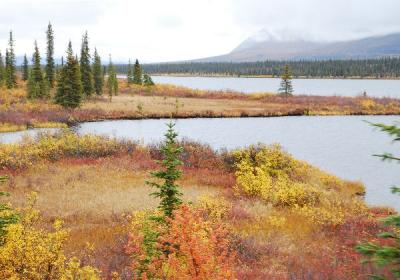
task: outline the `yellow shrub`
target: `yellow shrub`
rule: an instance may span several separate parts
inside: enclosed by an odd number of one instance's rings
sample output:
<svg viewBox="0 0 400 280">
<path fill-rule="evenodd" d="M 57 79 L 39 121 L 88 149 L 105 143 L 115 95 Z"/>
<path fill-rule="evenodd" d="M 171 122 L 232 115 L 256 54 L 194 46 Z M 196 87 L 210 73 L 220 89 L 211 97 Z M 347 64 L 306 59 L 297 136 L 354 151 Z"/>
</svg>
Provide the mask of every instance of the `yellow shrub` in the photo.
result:
<svg viewBox="0 0 400 280">
<path fill-rule="evenodd" d="M 315 207 L 307 205 L 299 206 L 294 208 L 293 210 L 295 213 L 305 217 L 313 223 L 320 225 L 337 225 L 343 223 L 345 217 L 345 213 L 344 213 L 342 208 L 333 208 L 330 206 L 319 207 Z"/>
<path fill-rule="evenodd" d="M 346 217 L 363 215 L 367 214 L 367 208 L 364 202 L 358 198 L 354 198 L 348 201 L 344 200 L 334 194 L 333 196 L 329 198 L 325 197 L 322 202 L 318 207 L 312 207 L 308 205 L 296 207 L 296 208 L 292 210 L 299 214 L 308 218 L 313 222 L 320 225 L 338 225 L 344 222 Z"/>
<path fill-rule="evenodd" d="M 54 224 L 54 230 L 50 232 L 38 228 L 39 217 L 39 212 L 33 208 L 36 200 L 36 194 L 31 194 L 28 200 L 28 206 L 24 209 L 20 211 L 20 222 L 8 226 L 4 245 L 0 247 L 0 279 L 29 279 L 33 280 L 46 279 L 100 279 L 98 271 L 89 267 L 80 268 L 79 262 L 75 259 L 71 259 L 67 267 L 65 267 L 66 258 L 63 251 L 63 247 L 68 235 L 67 231 L 62 228 L 62 222 L 58 219 Z M 73 274 L 83 276 L 80 278 L 69 277 Z M 82 277 L 90 274 L 90 278 Z"/>
<path fill-rule="evenodd" d="M 90 266 L 87 266 L 81 267 L 81 264 L 78 258 L 74 257 L 72 258 L 71 258 L 67 264 L 65 271 L 62 276 L 60 280 L 95 280 L 100 279 L 100 271 Z"/>
<path fill-rule="evenodd" d="M 248 195 L 268 199 L 270 194 L 272 190 L 272 179 L 261 167 L 253 167 L 249 157 L 245 157 L 236 165 L 236 169 L 237 169 L 235 173 L 236 177 L 236 183 L 235 189 L 237 193 L 243 192 Z"/>
<path fill-rule="evenodd" d="M 251 146 L 247 149 L 237 150 L 233 152 L 233 156 L 237 164 L 240 164 L 241 161 L 245 160 L 254 167 L 260 167 L 271 176 L 274 177 L 281 175 L 289 175 L 293 170 L 296 165 L 297 161 L 288 154 L 289 153 L 284 152 L 279 144 L 268 145 L 270 146 L 260 144 L 255 146 Z"/>
<path fill-rule="evenodd" d="M 28 127 L 25 125 L 19 125 L 7 123 L 0 123 L 0 133 L 7 132 L 12 132 L 24 130 Z"/>
<path fill-rule="evenodd" d="M 360 104 L 361 108 L 364 110 L 371 110 L 375 109 L 377 104 L 376 103 L 374 100 L 370 99 L 361 99 Z"/>
<path fill-rule="evenodd" d="M 218 197 L 207 195 L 203 195 L 203 196 L 199 198 L 199 208 L 201 208 L 208 216 L 211 220 L 219 220 L 225 217 L 228 213 L 231 208 L 231 203 L 222 197 Z"/>
<path fill-rule="evenodd" d="M 33 122 L 33 124 L 32 124 L 34 128 L 68 128 L 68 125 L 64 123 L 56 122 Z"/>
<path fill-rule="evenodd" d="M 78 157 L 82 156 L 97 157 L 112 155 L 132 148 L 135 144 L 128 142 L 126 143 L 104 137 L 89 135 L 79 136 L 69 131 L 65 131 L 56 135 L 45 134 L 41 136 L 35 141 L 31 139 L 28 139 L 21 144 L 0 144 L 0 167 L 6 167 L 14 169 L 17 169 L 30 166 L 39 160 L 57 160 L 64 156 L 71 156 Z"/>
<path fill-rule="evenodd" d="M 318 225 L 335 225 L 343 223 L 346 217 L 353 215 L 361 215 L 366 213 L 366 207 L 362 200 L 356 198 L 355 195 L 363 192 L 363 184 L 356 182 L 348 182 L 326 173 L 304 162 L 296 160 L 286 153 L 281 150 L 279 146 L 274 145 L 272 146 L 265 146 L 251 147 L 245 150 L 235 152 L 234 155 L 236 159 L 236 180 L 235 191 L 236 195 L 243 195 L 259 198 L 268 203 L 280 209 L 286 208 L 293 213 L 301 216 Z"/>
<path fill-rule="evenodd" d="M 314 188 L 303 183 L 293 182 L 286 177 L 282 176 L 276 180 L 273 194 L 272 194 L 274 205 L 281 206 L 286 206 L 290 207 L 297 206 L 310 205 L 312 206 L 318 204 L 319 200 L 321 194 Z"/>
<path fill-rule="evenodd" d="M 236 184 L 235 189 L 237 194 L 243 193 L 247 195 L 260 198 L 277 206 L 286 206 L 291 207 L 295 205 L 314 204 L 318 202 L 320 194 L 314 187 L 293 180 L 289 177 L 296 166 L 295 160 L 281 150 L 279 146 L 275 145 L 267 147 L 259 147 L 257 151 L 250 149 L 243 152 L 236 157 L 240 159 L 236 166 Z"/>
<path fill-rule="evenodd" d="M 262 168 L 266 173 L 267 171 L 270 176 L 275 177 L 285 175 L 289 175 L 292 171 L 294 166 L 295 160 L 288 154 L 282 151 L 281 146 L 275 143 L 274 145 L 262 147 L 256 155 L 255 160 L 256 164 Z"/>
</svg>

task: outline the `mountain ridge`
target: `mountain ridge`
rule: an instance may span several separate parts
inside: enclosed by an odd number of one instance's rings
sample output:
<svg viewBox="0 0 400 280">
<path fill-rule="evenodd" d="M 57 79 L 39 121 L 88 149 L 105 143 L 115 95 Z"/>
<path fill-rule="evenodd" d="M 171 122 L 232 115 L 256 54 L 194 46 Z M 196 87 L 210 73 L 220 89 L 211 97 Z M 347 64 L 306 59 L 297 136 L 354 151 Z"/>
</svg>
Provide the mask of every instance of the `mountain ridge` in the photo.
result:
<svg viewBox="0 0 400 280">
<path fill-rule="evenodd" d="M 386 35 L 372 36 L 363 38 L 344 41 L 322 42 L 302 40 L 280 40 L 270 37 L 266 39 L 252 39 L 251 37 L 245 40 L 229 53 L 217 56 L 192 60 L 194 62 L 250 62 L 270 60 L 318 60 L 341 59 L 364 59 L 388 57 L 400 57 L 400 33 L 392 33 Z"/>
</svg>

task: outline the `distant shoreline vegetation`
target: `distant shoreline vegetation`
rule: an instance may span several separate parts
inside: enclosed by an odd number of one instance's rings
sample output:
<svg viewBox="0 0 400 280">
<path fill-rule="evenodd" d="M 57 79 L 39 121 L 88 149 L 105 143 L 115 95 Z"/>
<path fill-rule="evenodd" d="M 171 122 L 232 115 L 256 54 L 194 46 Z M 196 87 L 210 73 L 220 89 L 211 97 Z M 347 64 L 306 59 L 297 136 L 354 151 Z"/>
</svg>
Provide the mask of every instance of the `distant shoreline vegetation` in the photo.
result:
<svg viewBox="0 0 400 280">
<path fill-rule="evenodd" d="M 280 79 L 280 76 L 266 75 L 240 75 L 218 74 L 202 74 L 180 73 L 151 73 L 151 76 L 170 77 L 188 77 L 211 78 L 242 78 L 247 79 L 245 78 L 264 79 Z M 306 79 L 321 80 L 400 80 L 400 76 L 398 77 L 367 77 L 353 76 L 349 77 L 329 76 L 293 76 L 292 79 L 301 79 L 308 80 Z M 123 75 L 123 73 L 118 73 L 118 75 Z"/>
<path fill-rule="evenodd" d="M 350 60 L 334 60 L 312 61 L 271 61 L 249 62 L 194 62 L 172 63 L 142 64 L 143 68 L 148 74 L 156 75 L 197 76 L 226 77 L 249 77 L 272 78 L 277 78 L 281 76 L 285 65 L 289 65 L 292 72 L 293 78 L 331 78 L 354 79 L 400 79 L 400 58 L 395 57 L 389 58 Z M 116 69 L 117 73 L 122 74 L 126 74 L 128 70 L 128 64 L 117 64 Z"/>
</svg>

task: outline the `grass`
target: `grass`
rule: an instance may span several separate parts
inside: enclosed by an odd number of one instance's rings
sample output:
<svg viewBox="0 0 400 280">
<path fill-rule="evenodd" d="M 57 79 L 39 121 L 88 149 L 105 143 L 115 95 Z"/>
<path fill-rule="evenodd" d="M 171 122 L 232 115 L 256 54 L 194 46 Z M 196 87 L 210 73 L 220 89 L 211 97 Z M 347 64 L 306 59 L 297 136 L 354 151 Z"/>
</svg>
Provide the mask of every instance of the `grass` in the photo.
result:
<svg viewBox="0 0 400 280">
<path fill-rule="evenodd" d="M 45 162 L 19 174 L 12 181 L 13 187 L 9 186 L 13 193 L 13 199 L 16 206 L 22 205 L 28 192 L 35 191 L 40 194 L 37 205 L 44 215 L 51 220 L 58 216 L 68 223 L 72 222 L 81 223 L 83 219 L 98 223 L 111 220 L 112 215 L 120 215 L 138 210 L 151 209 L 158 205 L 158 200 L 149 196 L 153 190 L 143 183 L 150 178 L 147 170 L 132 170 L 127 166 L 132 159 L 128 157 L 120 158 L 113 157 L 102 160 L 74 163 L 67 160 L 50 165 Z M 205 193 L 216 193 L 216 189 L 202 185 L 192 184 L 186 188 L 185 180 L 182 183 L 186 201 L 195 201 L 198 196 Z M 100 174 L 107 174 L 107 176 L 100 176 Z"/>
<path fill-rule="evenodd" d="M 149 169 L 141 167 L 137 165 L 135 156 L 116 156 L 98 159 L 64 159 L 56 163 L 42 162 L 32 167 L 16 173 L 11 176 L 5 190 L 12 194 L 11 199 L 13 206 L 18 207 L 23 205 L 27 194 L 33 191 L 38 193 L 37 209 L 41 211 L 43 219 L 42 224 L 44 228 L 49 228 L 56 218 L 61 218 L 70 234 L 66 247 L 67 255 L 79 257 L 102 269 L 105 274 L 114 271 L 120 271 L 123 266 L 117 262 L 130 259 L 124 253 L 124 241 L 128 233 L 129 216 L 135 211 L 155 208 L 158 204 L 158 200 L 149 196 L 153 190 L 144 183 L 149 178 Z M 220 191 L 216 186 L 204 185 L 187 176 L 179 183 L 183 186 L 184 200 L 195 202 L 202 195 L 215 195 Z M 92 253 L 87 247 L 93 248 Z M 96 257 L 91 257 L 93 252 Z M 118 264 L 113 267 L 113 262 Z"/>
<path fill-rule="evenodd" d="M 25 130 L 27 129 L 27 126 L 25 125 L 19 125 L 7 123 L 1 123 L 0 126 L 0 131 L 1 133 L 6 132 L 13 132 Z"/>
<path fill-rule="evenodd" d="M 66 123 L 56 122 L 34 122 L 34 123 L 23 125 L 19 125 L 7 123 L 1 123 L 0 126 L 0 133 L 11 132 L 23 131 L 32 128 L 68 128 L 68 126 Z"/>
<path fill-rule="evenodd" d="M 389 98 L 322 96 L 294 96 L 288 99 L 275 94 L 267 93 L 244 94 L 239 92 L 219 91 L 203 91 L 168 85 L 157 85 L 152 87 L 128 86 L 125 81 L 120 80 L 119 93 L 110 103 L 107 95 L 86 99 L 80 108 L 73 110 L 67 110 L 46 100 L 27 100 L 26 95 L 25 85 L 21 84 L 19 88 L 11 90 L 0 88 L 0 131 L 15 131 L 33 127 L 61 127 L 78 122 L 111 119 L 127 119 L 164 118 L 172 116 L 176 118 L 209 117 L 263 117 L 301 115 L 377 115 L 400 114 L 400 100 Z"/>
</svg>

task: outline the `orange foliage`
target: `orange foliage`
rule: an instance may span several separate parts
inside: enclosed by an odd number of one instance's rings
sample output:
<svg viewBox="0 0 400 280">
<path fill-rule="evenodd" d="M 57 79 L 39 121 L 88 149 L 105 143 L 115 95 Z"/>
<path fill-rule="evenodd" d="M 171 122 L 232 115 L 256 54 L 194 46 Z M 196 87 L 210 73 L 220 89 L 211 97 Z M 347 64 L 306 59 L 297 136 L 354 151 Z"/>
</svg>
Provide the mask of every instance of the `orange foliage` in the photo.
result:
<svg viewBox="0 0 400 280">
<path fill-rule="evenodd" d="M 146 270 L 136 276 L 140 279 L 148 279 L 149 276 L 159 279 L 192 279 L 196 280 L 217 279 L 235 279 L 234 265 L 235 259 L 235 254 L 229 250 L 230 241 L 227 228 L 221 223 L 212 223 L 204 219 L 201 211 L 191 209 L 186 205 L 184 205 L 174 213 L 174 219 L 167 219 L 166 223 L 169 226 L 161 232 L 156 240 L 156 247 L 159 253 L 154 254 L 150 259 Z M 147 258 L 146 254 L 141 245 L 145 241 L 146 237 L 140 234 L 136 233 L 131 235 L 127 248 L 127 253 L 136 255 L 136 258 L 142 261 Z M 137 271 L 139 262 L 133 259 L 132 268 Z"/>
</svg>

